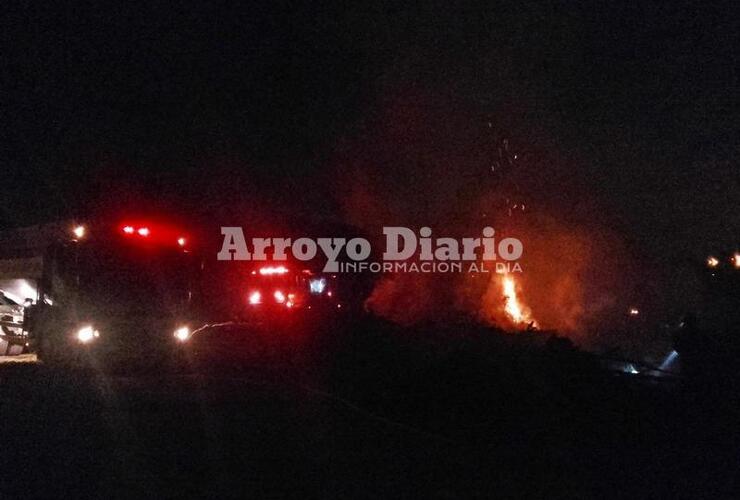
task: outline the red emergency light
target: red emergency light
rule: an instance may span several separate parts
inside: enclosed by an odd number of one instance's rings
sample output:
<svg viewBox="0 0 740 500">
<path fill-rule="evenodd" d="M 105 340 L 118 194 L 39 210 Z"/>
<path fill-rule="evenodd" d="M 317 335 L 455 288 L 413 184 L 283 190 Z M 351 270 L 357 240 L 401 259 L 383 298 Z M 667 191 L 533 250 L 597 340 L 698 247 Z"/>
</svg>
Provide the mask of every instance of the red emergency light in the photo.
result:
<svg viewBox="0 0 740 500">
<path fill-rule="evenodd" d="M 248 298 L 249 303 L 253 305 L 256 305 L 261 303 L 261 293 L 257 291 L 251 292 Z"/>
<path fill-rule="evenodd" d="M 276 267 L 264 267 L 259 270 L 260 275 L 277 275 L 284 274 L 288 273 L 288 269 L 283 266 L 278 266 Z"/>
<path fill-rule="evenodd" d="M 288 308 L 292 308 L 295 304 L 295 293 L 289 293 L 286 294 L 280 290 L 275 290 L 272 296 L 276 304 L 281 304 Z M 253 290 L 248 293 L 247 298 L 248 303 L 254 307 L 263 303 L 263 296 L 261 291 L 257 290 Z M 267 302 L 272 303 L 269 300 Z"/>
<path fill-rule="evenodd" d="M 124 235 L 131 237 L 145 238 L 155 243 L 167 245 L 176 245 L 182 248 L 186 247 L 188 240 L 184 235 L 177 230 L 171 227 L 161 225 L 157 225 L 153 229 L 150 224 L 144 223 L 145 224 L 129 223 L 121 226 L 121 230 Z"/>
<path fill-rule="evenodd" d="M 147 226 L 143 226 L 137 227 L 130 225 L 126 225 L 122 227 L 122 232 L 128 235 L 132 235 L 136 234 L 142 237 L 147 237 L 151 234 L 151 230 Z"/>
</svg>

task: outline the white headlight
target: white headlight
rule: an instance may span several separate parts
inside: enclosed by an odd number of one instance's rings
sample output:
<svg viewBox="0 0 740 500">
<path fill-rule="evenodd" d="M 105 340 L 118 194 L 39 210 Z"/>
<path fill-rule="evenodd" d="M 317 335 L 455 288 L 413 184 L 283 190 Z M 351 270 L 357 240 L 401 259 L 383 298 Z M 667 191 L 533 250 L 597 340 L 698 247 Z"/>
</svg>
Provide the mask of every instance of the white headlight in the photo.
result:
<svg viewBox="0 0 740 500">
<path fill-rule="evenodd" d="M 99 337 L 99 332 L 92 327 L 88 325 L 81 328 L 77 331 L 76 336 L 78 341 L 82 343 L 88 343 L 95 339 L 95 338 Z"/>
<path fill-rule="evenodd" d="M 186 325 L 175 330 L 174 335 L 176 339 L 182 342 L 184 342 L 188 340 L 190 336 L 190 331 L 188 327 Z"/>
</svg>

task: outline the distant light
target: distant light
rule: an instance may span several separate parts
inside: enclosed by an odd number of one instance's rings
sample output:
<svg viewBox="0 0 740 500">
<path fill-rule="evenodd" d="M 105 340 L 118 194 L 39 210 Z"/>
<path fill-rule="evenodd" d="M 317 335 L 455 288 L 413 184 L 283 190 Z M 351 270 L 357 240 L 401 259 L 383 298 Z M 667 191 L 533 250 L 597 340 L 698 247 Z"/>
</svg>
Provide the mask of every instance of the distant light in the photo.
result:
<svg viewBox="0 0 740 500">
<path fill-rule="evenodd" d="M 719 264 L 719 260 L 716 258 L 712 256 L 709 256 L 707 260 L 707 264 L 710 268 L 714 268 L 718 266 Z"/>
<path fill-rule="evenodd" d="M 124 226 L 122 230 L 123 230 L 124 233 L 129 234 L 133 234 L 135 231 L 134 227 L 130 226 Z"/>
<path fill-rule="evenodd" d="M 149 228 L 145 227 L 140 227 L 137 232 L 139 235 L 144 237 L 149 236 L 150 232 Z"/>
<path fill-rule="evenodd" d="M 78 225 L 73 229 L 73 233 L 77 239 L 80 239 L 84 237 L 86 232 L 86 228 L 82 225 Z"/>
<path fill-rule="evenodd" d="M 340 309 L 341 309 L 342 305 L 341 304 L 337 304 L 337 308 Z"/>
<path fill-rule="evenodd" d="M 326 281 L 322 278 L 320 279 L 315 279 L 309 281 L 310 292 L 316 294 L 322 294 L 326 286 Z"/>
<path fill-rule="evenodd" d="M 629 314 L 632 316 L 637 316 L 641 313 L 640 312 L 637 308 L 630 308 L 629 310 Z"/>
<path fill-rule="evenodd" d="M 734 267 L 740 269 L 740 253 L 735 253 L 732 258 L 733 263 Z"/>
<path fill-rule="evenodd" d="M 664 361 L 662 363 L 659 368 L 661 370 L 667 370 L 678 356 L 678 352 L 674 350 L 672 350 L 666 357 Z"/>
<path fill-rule="evenodd" d="M 274 297 L 277 302 L 280 303 L 284 303 L 286 299 L 285 295 L 280 291 L 275 291 L 274 293 Z"/>
<path fill-rule="evenodd" d="M 264 267 L 259 270 L 259 271 L 261 275 L 265 275 L 284 274 L 288 272 L 287 268 L 283 266 L 280 266 L 276 267 Z"/>
<path fill-rule="evenodd" d="M 178 245 L 182 247 L 184 247 L 186 243 L 186 239 L 183 237 L 179 237 L 177 241 Z"/>
<path fill-rule="evenodd" d="M 249 303 L 253 305 L 260 304 L 261 300 L 261 293 L 257 291 L 255 291 L 250 294 L 248 299 Z"/>
<path fill-rule="evenodd" d="M 292 301 L 287 301 L 285 305 L 287 306 L 285 307 L 292 308 L 294 304 L 293 303 Z"/>
<path fill-rule="evenodd" d="M 637 370 L 633 364 L 629 363 L 627 364 L 626 364 L 623 370 L 625 373 L 632 374 L 639 374 L 639 370 Z"/>
<path fill-rule="evenodd" d="M 174 333 L 175 338 L 180 341 L 184 342 L 188 340 L 190 336 L 190 331 L 188 327 L 186 326 L 182 326 L 184 327 L 177 328 Z"/>
</svg>

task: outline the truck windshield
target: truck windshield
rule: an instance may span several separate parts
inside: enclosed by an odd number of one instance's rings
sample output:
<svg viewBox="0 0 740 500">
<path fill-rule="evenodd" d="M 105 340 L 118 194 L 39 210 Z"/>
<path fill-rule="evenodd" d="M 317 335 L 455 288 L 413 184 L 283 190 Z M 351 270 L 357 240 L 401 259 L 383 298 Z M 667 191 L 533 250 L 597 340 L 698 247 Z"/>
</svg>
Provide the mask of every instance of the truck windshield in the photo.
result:
<svg viewBox="0 0 740 500">
<path fill-rule="evenodd" d="M 89 245 L 80 246 L 73 267 L 77 270 L 76 275 L 67 277 L 67 281 L 72 278 L 77 292 L 82 300 L 88 300 L 98 305 L 130 311 L 149 311 L 174 312 L 185 305 L 190 297 L 190 284 L 191 270 L 189 254 L 169 248 L 142 247 L 101 242 Z"/>
</svg>

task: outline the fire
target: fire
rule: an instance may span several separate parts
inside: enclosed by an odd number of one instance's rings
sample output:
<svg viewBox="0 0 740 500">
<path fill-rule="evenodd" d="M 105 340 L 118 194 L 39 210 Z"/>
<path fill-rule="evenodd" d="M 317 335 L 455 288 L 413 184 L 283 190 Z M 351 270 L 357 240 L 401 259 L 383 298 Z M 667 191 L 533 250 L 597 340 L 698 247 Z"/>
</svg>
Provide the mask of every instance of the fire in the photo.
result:
<svg viewBox="0 0 740 500">
<path fill-rule="evenodd" d="M 504 310 L 511 321 L 518 325 L 524 324 L 537 326 L 536 322 L 531 316 L 530 311 L 522 304 L 518 295 L 516 283 L 513 277 L 504 274 L 502 279 L 502 283 L 505 302 Z"/>
</svg>

